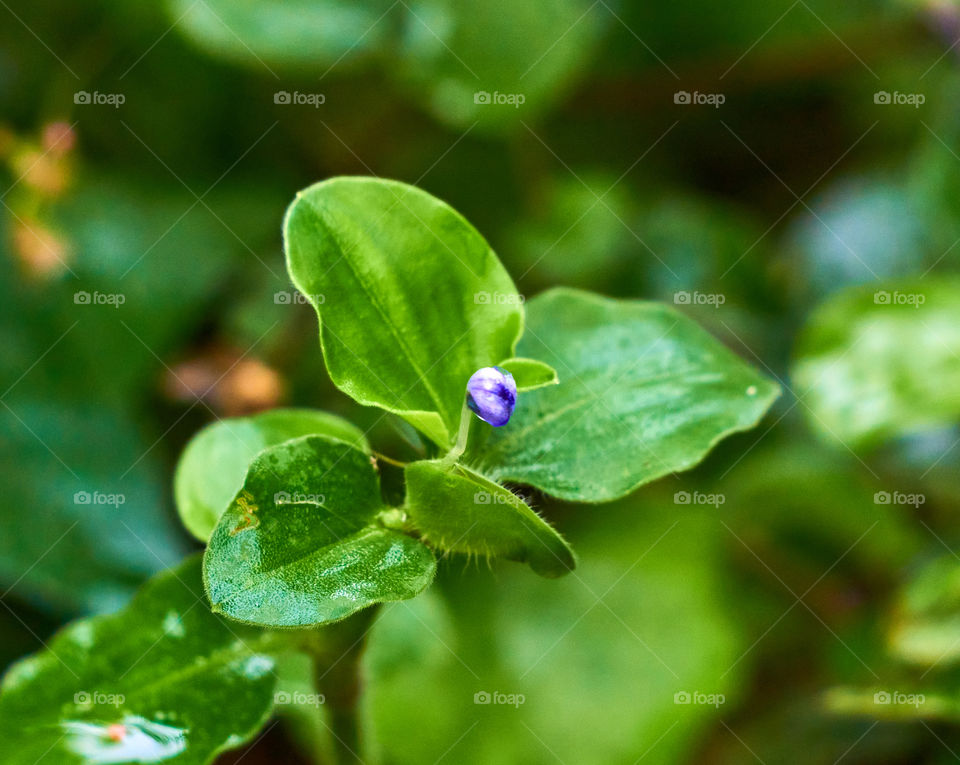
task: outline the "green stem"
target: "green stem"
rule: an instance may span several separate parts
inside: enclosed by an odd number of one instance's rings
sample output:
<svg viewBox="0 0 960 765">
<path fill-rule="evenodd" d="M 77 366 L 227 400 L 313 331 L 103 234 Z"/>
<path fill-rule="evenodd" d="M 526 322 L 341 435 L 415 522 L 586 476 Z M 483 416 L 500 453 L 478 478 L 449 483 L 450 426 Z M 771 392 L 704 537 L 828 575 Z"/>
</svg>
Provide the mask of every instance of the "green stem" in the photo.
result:
<svg viewBox="0 0 960 765">
<path fill-rule="evenodd" d="M 474 417 L 473 413 L 469 408 L 465 400 L 462 408 L 457 440 L 453 447 L 442 460 L 446 464 L 452 464 L 456 462 L 465 451 L 467 445 L 470 427 Z"/>
<path fill-rule="evenodd" d="M 382 461 L 395 466 L 400 467 L 405 467 L 408 463 L 397 460 L 375 451 L 373 451 L 372 454 L 378 461 Z"/>
<path fill-rule="evenodd" d="M 314 684 L 317 692 L 323 694 L 328 718 L 327 724 L 331 735 L 331 752 L 334 763 L 341 765 L 363 761 L 360 729 L 358 717 L 358 705 L 361 693 L 360 662 L 365 644 L 366 634 L 372 624 L 378 607 L 371 607 L 340 623 L 323 628 L 306 646 L 313 659 Z"/>
</svg>

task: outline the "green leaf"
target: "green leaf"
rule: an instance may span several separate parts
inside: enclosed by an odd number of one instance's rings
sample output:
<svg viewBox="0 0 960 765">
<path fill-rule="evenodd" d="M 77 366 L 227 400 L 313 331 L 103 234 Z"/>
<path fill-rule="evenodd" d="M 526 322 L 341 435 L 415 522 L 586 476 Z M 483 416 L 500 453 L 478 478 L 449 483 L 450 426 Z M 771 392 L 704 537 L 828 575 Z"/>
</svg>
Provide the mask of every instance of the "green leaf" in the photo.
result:
<svg viewBox="0 0 960 765">
<path fill-rule="evenodd" d="M 956 422 L 960 414 L 960 279 L 931 277 L 922 281 L 848 289 L 831 298 L 812 315 L 798 341 L 792 373 L 800 399 L 804 401 L 813 427 L 827 438 L 845 443 L 852 449 L 919 430 Z"/>
<path fill-rule="evenodd" d="M 495 565 L 495 574 L 451 565 L 433 588 L 413 602 L 387 605 L 374 625 L 364 660 L 364 737 L 370 748 L 366 761 L 407 765 L 449 761 L 461 765 L 559 762 L 550 751 L 572 765 L 696 762 L 699 735 L 720 717 L 726 718 L 746 663 L 737 661 L 756 636 L 742 640 L 738 612 L 725 601 L 734 589 L 715 517 L 671 505 L 668 498 L 660 504 L 629 502 L 605 508 L 603 524 L 586 515 L 574 515 L 570 533 L 581 555 L 582 566 L 571 576 L 549 581 L 529 576 L 512 566 Z M 675 693 L 725 694 L 727 704 L 675 704 Z"/>
<path fill-rule="evenodd" d="M 436 565 L 432 554 L 419 540 L 378 525 L 377 514 L 386 509 L 382 504 L 376 472 L 367 454 L 348 444 L 321 436 L 304 436 L 259 453 L 251 465 L 241 491 L 225 511 L 211 537 L 204 559 L 205 585 L 214 610 L 244 622 L 270 626 L 307 626 L 340 620 L 373 603 L 414 597 L 432 581 Z"/>
<path fill-rule="evenodd" d="M 405 509 L 423 538 L 439 549 L 482 557 L 502 557 L 528 563 L 536 573 L 549 577 L 563 576 L 576 566 L 574 554 L 562 537 L 521 499 L 503 487 L 460 465 L 447 465 L 438 460 L 411 462 L 405 470 L 407 492 Z"/>
<path fill-rule="evenodd" d="M 34 385 L 28 378 L 5 398 L 0 409 L 0 484 L 7 509 L 0 517 L 0 589 L 42 608 L 78 613 L 113 611 L 126 603 L 140 584 L 155 573 L 182 560 L 189 550 L 177 524 L 164 507 L 166 477 L 162 466 L 132 422 L 133 414 L 92 404 L 74 405 L 55 396 L 37 396 L 27 392 Z"/>
<path fill-rule="evenodd" d="M 351 443 L 368 452 L 369 447 L 362 432 L 348 421 L 329 413 L 300 409 L 278 409 L 253 416 L 220 420 L 209 425 L 194 436 L 182 454 L 176 471 L 174 487 L 179 514 L 186 528 L 201 541 L 207 541 L 220 516 L 242 487 L 249 466 L 255 456 L 264 449 L 294 438 L 312 434 L 325 435 Z"/>
<path fill-rule="evenodd" d="M 695 466 L 722 437 L 754 426 L 779 393 L 779 387 L 742 361 L 691 320 L 663 304 L 614 300 L 571 289 L 554 289 L 529 302 L 529 330 L 520 344 L 520 351 L 530 357 L 541 358 L 559 370 L 561 384 L 519 396 L 515 413 L 508 425 L 501 428 L 474 428 L 477 438 L 467 454 L 492 478 L 529 484 L 566 500 L 596 502 L 613 500 L 658 477 Z"/>
<path fill-rule="evenodd" d="M 312 301 L 320 320 L 320 338 L 327 367 L 335 385 L 361 403 L 378 406 L 405 418 L 441 446 L 448 446 L 459 422 L 467 380 L 474 371 L 512 356 L 523 325 L 523 306 L 513 282 L 483 237 L 459 214 L 443 202 L 414 187 L 381 179 L 344 177 L 328 180 L 301 191 L 286 213 L 284 231 L 288 270 L 296 287 Z"/>
<path fill-rule="evenodd" d="M 261 71 L 272 66 L 324 71 L 336 63 L 351 64 L 351 58 L 375 52 L 384 45 L 391 30 L 390 22 L 377 23 L 392 6 L 387 0 L 367 0 L 348 2 L 341 0 L 253 0 L 239 3 L 228 0 L 205 0 L 201 4 L 185 0 L 166 0 L 173 25 L 200 47 L 217 56 Z"/>
<path fill-rule="evenodd" d="M 891 648 L 898 657 L 912 664 L 945 669 L 960 662 L 960 564 L 953 556 L 943 556 L 926 563 L 912 578 L 899 596 L 890 641 Z"/>
<path fill-rule="evenodd" d="M 584 0 L 541 0 L 535 4 L 502 0 L 473 0 L 467 3 L 450 0 L 412 0 L 403 6 L 409 11 L 404 42 L 404 55 L 393 66 L 414 88 L 414 95 L 422 99 L 439 119 L 461 129 L 472 127 L 489 132 L 521 128 L 522 121 L 530 124 L 556 103 L 587 70 L 602 25 L 613 20 Z"/>
<path fill-rule="evenodd" d="M 533 359 L 523 358 L 511 358 L 496 365 L 507 370 L 514 376 L 518 392 L 524 392 L 551 385 L 556 385 L 559 381 L 556 370 L 544 363 Z"/>
<path fill-rule="evenodd" d="M 868 577 L 879 586 L 895 577 L 924 549 L 926 541 L 909 508 L 893 503 L 878 502 L 876 486 L 855 455 L 834 453 L 792 432 L 784 432 L 778 437 L 771 433 L 732 469 L 719 485 L 706 488 L 709 493 L 720 491 L 725 497 L 724 516 L 744 539 L 764 550 L 778 550 L 778 556 L 809 567 L 825 569 L 833 563 L 835 574 Z"/>
<path fill-rule="evenodd" d="M 879 720 L 895 722 L 915 721 L 919 719 L 944 720 L 956 723 L 960 716 L 960 702 L 954 692 L 931 692 L 930 688 L 917 683 L 901 684 L 895 692 L 895 698 L 888 687 L 859 688 L 842 686 L 829 689 L 823 699 L 826 710 L 833 714 L 859 716 Z"/>
<path fill-rule="evenodd" d="M 31 765 L 43 761 L 60 765 L 132 762 L 162 762 L 180 765 L 210 763 L 219 752 L 236 747 L 251 738 L 265 722 L 273 707 L 275 682 L 274 659 L 270 653 L 277 640 L 266 633 L 229 624 L 210 613 L 203 600 L 200 559 L 199 555 L 149 581 L 126 608 L 116 614 L 78 621 L 61 631 L 45 650 L 14 665 L 5 676 L 0 693 L 0 760 L 7 765 Z M 122 724 L 121 741 L 110 740 L 107 726 Z"/>
</svg>

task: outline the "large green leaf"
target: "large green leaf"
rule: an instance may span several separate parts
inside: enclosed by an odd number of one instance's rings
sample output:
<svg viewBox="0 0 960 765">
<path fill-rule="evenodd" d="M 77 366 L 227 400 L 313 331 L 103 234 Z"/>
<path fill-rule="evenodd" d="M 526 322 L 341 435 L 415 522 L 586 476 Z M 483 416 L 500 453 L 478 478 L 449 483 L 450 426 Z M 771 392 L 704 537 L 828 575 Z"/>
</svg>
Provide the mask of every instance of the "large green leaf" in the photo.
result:
<svg viewBox="0 0 960 765">
<path fill-rule="evenodd" d="M 300 192 L 286 214 L 284 229 L 288 269 L 296 286 L 312 301 L 320 319 L 320 338 L 327 367 L 335 385 L 361 403 L 375 405 L 403 416 L 439 444 L 448 445 L 458 426 L 467 380 L 475 370 L 511 357 L 523 324 L 523 308 L 513 282 L 483 237 L 459 214 L 443 202 L 412 186 L 380 179 L 347 177 L 328 180 Z"/>
<path fill-rule="evenodd" d="M 529 563 L 532 569 L 543 576 L 556 577 L 568 573 L 576 564 L 573 552 L 561 536 L 521 499 L 503 487 L 460 465 L 447 465 L 440 460 L 411 462 L 405 470 L 407 494 L 405 508 L 418 531 L 437 549 L 481 557 L 503 557 Z"/>
<path fill-rule="evenodd" d="M 666 501 L 639 507 L 635 501 L 607 508 L 603 525 L 583 515 L 570 532 L 581 555 L 581 567 L 570 575 L 554 582 L 529 576 L 513 567 L 494 564 L 496 575 L 453 565 L 431 590 L 413 602 L 388 605 L 373 628 L 366 656 L 364 715 L 369 752 L 363 752 L 365 762 L 401 765 L 450 761 L 461 765 L 565 762 L 580 765 L 640 762 L 652 765 L 695 761 L 697 734 L 716 716 L 728 717 L 729 704 L 716 707 L 702 701 L 714 694 L 732 697 L 740 670 L 731 668 L 750 642 L 741 644 L 735 612 L 725 601 L 733 590 L 726 579 L 716 518 L 689 508 L 678 509 Z M 677 694 L 700 694 L 701 703 L 675 704 Z"/>
<path fill-rule="evenodd" d="M 270 649 L 277 647 L 269 634 L 230 624 L 210 613 L 203 599 L 199 556 L 152 579 L 125 609 L 116 614 L 76 622 L 57 635 L 46 650 L 11 667 L 0 689 L 0 760 L 6 765 L 33 765 L 41 761 L 63 765 L 100 763 L 157 762 L 200 765 L 212 761 L 218 752 L 236 747 L 253 736 L 271 713 L 276 678 Z"/>
<path fill-rule="evenodd" d="M 250 463 L 261 450 L 288 440 L 310 434 L 325 435 L 352 443 L 366 451 L 369 447 L 363 434 L 358 428 L 340 417 L 323 412 L 297 409 L 278 409 L 253 416 L 220 420 L 207 426 L 194 437 L 182 453 L 175 476 L 175 495 L 181 519 L 189 531 L 201 541 L 207 541 L 220 516 L 242 487 Z"/>
<path fill-rule="evenodd" d="M 829 439 L 838 440 L 853 448 L 925 428 L 956 422 L 960 415 L 960 281 L 954 278 L 929 278 L 922 281 L 847 289 L 830 299 L 812 315 L 798 341 L 792 373 L 800 398 L 805 402 L 813 427 Z"/>
<path fill-rule="evenodd" d="M 223 515 L 213 533 L 205 555 L 205 584 L 214 610 L 241 621 L 263 625 L 304 626 L 339 620 L 373 603 L 414 597 L 432 581 L 436 565 L 432 554 L 419 540 L 378 525 L 377 514 L 385 509 L 380 498 L 379 483 L 369 455 L 349 444 L 320 436 L 305 436 L 266 450 L 252 462 L 242 489 Z"/>
<path fill-rule="evenodd" d="M 576 501 L 603 502 L 622 496 L 644 483 L 697 464 L 717 441 L 730 433 L 753 427 L 780 392 L 777 385 L 744 363 L 691 320 L 662 304 L 613 300 L 570 289 L 552 289 L 529 303 L 528 330 L 519 346 L 522 354 L 544 360 L 558 370 L 561 384 L 521 395 L 511 422 L 502 428 L 475 428 L 477 438 L 468 455 L 494 478 L 531 484 L 554 496 Z"/>
</svg>

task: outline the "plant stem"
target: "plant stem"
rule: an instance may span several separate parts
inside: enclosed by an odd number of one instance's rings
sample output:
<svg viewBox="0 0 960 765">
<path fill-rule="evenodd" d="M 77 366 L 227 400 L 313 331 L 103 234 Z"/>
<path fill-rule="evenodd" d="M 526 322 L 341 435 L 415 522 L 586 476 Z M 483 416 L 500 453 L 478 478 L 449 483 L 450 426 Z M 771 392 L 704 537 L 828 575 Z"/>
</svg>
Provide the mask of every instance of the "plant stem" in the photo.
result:
<svg viewBox="0 0 960 765">
<path fill-rule="evenodd" d="M 379 607 L 374 606 L 366 609 L 343 622 L 323 628 L 306 647 L 313 659 L 314 684 L 317 692 L 323 694 L 325 707 L 328 717 L 328 727 L 331 734 L 331 753 L 336 764 L 362 762 L 360 729 L 358 717 L 358 705 L 362 688 L 359 670 L 367 632 L 372 624 Z"/>
<path fill-rule="evenodd" d="M 382 461 L 395 466 L 400 467 L 405 467 L 408 463 L 393 459 L 381 453 L 375 451 L 371 453 L 378 461 Z"/>
<path fill-rule="evenodd" d="M 472 412 L 467 405 L 465 400 L 462 408 L 457 440 L 454 446 L 443 459 L 443 463 L 454 464 L 465 451 L 467 445 L 470 427 L 474 416 Z"/>
</svg>

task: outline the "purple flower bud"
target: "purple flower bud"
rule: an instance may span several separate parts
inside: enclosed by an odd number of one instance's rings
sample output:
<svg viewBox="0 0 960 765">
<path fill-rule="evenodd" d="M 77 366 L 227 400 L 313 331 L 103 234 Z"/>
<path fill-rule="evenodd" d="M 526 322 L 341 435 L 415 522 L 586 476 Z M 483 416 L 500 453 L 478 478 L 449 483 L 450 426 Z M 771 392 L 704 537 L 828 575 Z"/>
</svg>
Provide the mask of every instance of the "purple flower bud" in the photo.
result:
<svg viewBox="0 0 960 765">
<path fill-rule="evenodd" d="M 507 424 L 515 408 L 517 389 L 513 376 L 507 371 L 499 367 L 485 367 L 476 371 L 470 378 L 467 384 L 467 405 L 481 419 L 496 427 Z"/>
</svg>

